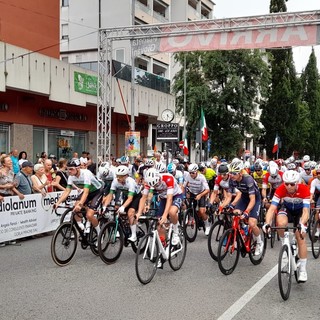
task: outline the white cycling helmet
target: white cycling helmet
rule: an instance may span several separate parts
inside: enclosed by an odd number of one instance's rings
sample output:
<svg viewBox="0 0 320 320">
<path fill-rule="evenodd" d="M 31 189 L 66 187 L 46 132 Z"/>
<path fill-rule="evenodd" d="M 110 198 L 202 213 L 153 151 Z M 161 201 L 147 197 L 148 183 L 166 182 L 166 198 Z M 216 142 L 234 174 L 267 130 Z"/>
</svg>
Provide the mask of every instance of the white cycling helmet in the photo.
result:
<svg viewBox="0 0 320 320">
<path fill-rule="evenodd" d="M 269 172 L 271 177 L 274 178 L 278 175 L 279 170 L 277 164 L 276 166 L 272 165 L 269 167 Z"/>
<path fill-rule="evenodd" d="M 158 184 L 161 179 L 161 176 L 157 169 L 153 168 L 151 168 L 147 170 L 145 176 L 145 181 L 150 187 L 154 187 L 157 183 Z"/>
<path fill-rule="evenodd" d="M 249 161 L 245 161 L 244 166 L 246 168 L 250 168 L 250 166 L 251 166 Z"/>
<path fill-rule="evenodd" d="M 159 173 L 163 173 L 166 172 L 166 166 L 161 162 L 157 162 L 155 166 L 155 169 L 159 171 Z"/>
<path fill-rule="evenodd" d="M 194 172 L 198 171 L 198 165 L 194 163 L 191 163 L 188 167 L 188 172 Z"/>
<path fill-rule="evenodd" d="M 296 164 L 294 163 L 291 163 L 287 164 L 287 169 L 290 170 L 295 170 L 296 168 Z"/>
<path fill-rule="evenodd" d="M 303 158 L 304 163 L 305 162 L 309 162 L 310 160 L 310 156 L 308 155 L 304 155 Z"/>
<path fill-rule="evenodd" d="M 129 168 L 127 166 L 121 165 L 117 167 L 116 171 L 116 175 L 118 176 L 122 176 L 129 175 Z"/>
<path fill-rule="evenodd" d="M 240 173 L 243 169 L 244 168 L 243 163 L 242 161 L 236 161 L 232 163 L 231 163 L 229 167 L 229 172 Z"/>
<path fill-rule="evenodd" d="M 99 167 L 99 172 L 101 176 L 105 176 L 105 177 L 109 175 L 110 165 L 108 162 L 102 162 Z"/>
<path fill-rule="evenodd" d="M 154 161 L 151 159 L 146 159 L 144 163 L 145 166 L 150 167 L 154 166 Z"/>
<path fill-rule="evenodd" d="M 284 172 L 283 177 L 283 181 L 286 183 L 296 183 L 298 182 L 300 178 L 300 174 L 296 171 L 292 170 L 288 170 Z"/>
</svg>

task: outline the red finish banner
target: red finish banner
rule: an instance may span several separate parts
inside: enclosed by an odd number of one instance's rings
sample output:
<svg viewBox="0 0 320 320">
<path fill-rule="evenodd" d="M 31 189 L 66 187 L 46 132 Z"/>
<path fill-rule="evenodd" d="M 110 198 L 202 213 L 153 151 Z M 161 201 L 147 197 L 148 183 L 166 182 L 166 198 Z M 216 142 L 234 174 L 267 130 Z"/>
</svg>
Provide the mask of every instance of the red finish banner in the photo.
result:
<svg viewBox="0 0 320 320">
<path fill-rule="evenodd" d="M 300 46 L 308 46 L 320 44 L 320 25 L 298 25 L 300 26 L 277 27 L 256 27 L 251 29 L 245 30 L 227 32 L 223 31 L 219 31 L 212 33 L 207 33 L 205 32 L 197 34 L 189 34 L 167 37 L 158 39 L 159 51 L 163 52 L 198 51 L 221 50 L 248 49 L 261 48 L 276 48 Z"/>
</svg>

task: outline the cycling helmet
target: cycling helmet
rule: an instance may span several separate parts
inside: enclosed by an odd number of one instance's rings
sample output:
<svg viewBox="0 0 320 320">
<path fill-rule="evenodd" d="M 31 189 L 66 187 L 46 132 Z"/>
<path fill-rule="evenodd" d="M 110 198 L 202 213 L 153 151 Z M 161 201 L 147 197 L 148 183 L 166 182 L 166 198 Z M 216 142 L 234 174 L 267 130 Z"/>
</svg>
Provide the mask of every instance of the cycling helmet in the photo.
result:
<svg viewBox="0 0 320 320">
<path fill-rule="evenodd" d="M 317 164 L 315 161 L 310 161 L 310 165 L 311 169 L 315 169 L 315 168 Z"/>
<path fill-rule="evenodd" d="M 290 163 L 287 165 L 287 169 L 290 170 L 295 170 L 296 168 L 296 164 L 294 163 Z"/>
<path fill-rule="evenodd" d="M 262 170 L 262 166 L 260 162 L 256 162 L 254 165 L 254 170 L 257 171 L 261 171 Z"/>
<path fill-rule="evenodd" d="M 206 167 L 205 163 L 201 162 L 202 163 L 199 163 L 198 167 L 199 171 L 203 171 Z"/>
<path fill-rule="evenodd" d="M 232 163 L 242 161 L 238 158 L 233 158 L 231 162 Z"/>
<path fill-rule="evenodd" d="M 159 173 L 164 173 L 166 170 L 166 166 L 162 163 L 164 162 L 156 162 L 155 169 L 158 170 Z"/>
<path fill-rule="evenodd" d="M 173 163 L 169 163 L 167 167 L 167 169 L 168 173 L 173 174 L 176 170 L 176 165 Z"/>
<path fill-rule="evenodd" d="M 304 170 L 311 170 L 311 167 L 310 162 L 308 162 L 304 163 L 304 167 L 303 165 Z"/>
<path fill-rule="evenodd" d="M 123 164 L 128 164 L 129 162 L 129 157 L 125 156 L 122 156 L 120 159 L 120 163 Z"/>
<path fill-rule="evenodd" d="M 304 163 L 305 162 L 309 162 L 310 160 L 310 156 L 308 155 L 304 155 L 303 158 Z"/>
<path fill-rule="evenodd" d="M 279 170 L 277 166 L 275 166 L 271 165 L 269 168 L 269 172 L 271 177 L 273 178 L 277 177 L 278 173 Z"/>
<path fill-rule="evenodd" d="M 229 172 L 229 169 L 227 164 L 225 163 L 221 163 L 218 168 L 218 173 L 221 174 L 225 174 Z"/>
<path fill-rule="evenodd" d="M 159 172 L 154 168 L 151 168 L 146 171 L 145 178 L 146 183 L 151 187 L 153 187 L 157 184 L 158 184 L 161 179 L 161 176 Z"/>
<path fill-rule="evenodd" d="M 150 167 L 154 166 L 154 161 L 151 159 L 146 159 L 144 163 L 145 166 Z"/>
<path fill-rule="evenodd" d="M 300 174 L 296 171 L 290 170 L 288 170 L 284 172 L 283 177 L 283 181 L 286 183 L 296 183 L 298 182 L 300 178 Z"/>
<path fill-rule="evenodd" d="M 178 164 L 176 169 L 182 172 L 184 172 L 185 167 L 184 166 L 183 164 L 179 164 L 179 166 Z"/>
<path fill-rule="evenodd" d="M 101 176 L 105 176 L 105 177 L 109 175 L 110 165 L 108 162 L 102 162 L 99 167 L 99 172 Z"/>
<path fill-rule="evenodd" d="M 248 169 L 249 167 L 250 169 L 250 162 L 249 161 L 245 161 L 244 166 L 244 168 Z"/>
<path fill-rule="evenodd" d="M 217 159 L 216 158 L 212 158 L 210 162 L 211 162 L 211 165 L 216 165 L 217 163 Z"/>
<path fill-rule="evenodd" d="M 116 171 L 116 175 L 118 176 L 122 176 L 129 175 L 129 168 L 127 166 L 121 165 L 117 167 Z"/>
<path fill-rule="evenodd" d="M 67 162 L 67 167 L 79 167 L 80 165 L 80 160 L 76 158 L 73 158 Z"/>
<path fill-rule="evenodd" d="M 227 163 L 227 160 L 223 158 L 219 161 L 222 163 Z"/>
<path fill-rule="evenodd" d="M 188 168 L 189 173 L 190 172 L 194 172 L 198 171 L 198 165 L 194 163 L 191 163 Z"/>
<path fill-rule="evenodd" d="M 240 173 L 243 169 L 243 162 L 241 161 L 236 161 L 232 163 L 231 163 L 229 168 L 229 172 Z"/>
</svg>

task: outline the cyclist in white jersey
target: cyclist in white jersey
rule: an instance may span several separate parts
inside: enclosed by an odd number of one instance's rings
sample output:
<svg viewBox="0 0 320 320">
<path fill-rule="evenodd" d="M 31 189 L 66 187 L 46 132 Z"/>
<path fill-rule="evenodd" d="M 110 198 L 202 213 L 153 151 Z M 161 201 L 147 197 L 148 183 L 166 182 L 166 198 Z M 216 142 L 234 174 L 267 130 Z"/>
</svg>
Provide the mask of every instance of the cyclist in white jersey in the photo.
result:
<svg viewBox="0 0 320 320">
<path fill-rule="evenodd" d="M 79 195 L 74 207 L 74 212 L 79 212 L 83 206 L 87 205 L 87 211 L 86 209 L 87 218 L 95 228 L 98 235 L 100 231 L 99 223 L 97 219 L 95 218 L 94 213 L 100 204 L 102 200 L 103 190 L 103 186 L 101 182 L 96 178 L 90 170 L 86 169 L 80 169 L 80 163 L 79 159 L 70 159 L 67 164 L 67 168 L 69 175 L 66 189 L 65 190 L 57 202 L 53 207 L 58 207 L 60 203 L 64 202 L 69 195 L 74 185 L 84 191 Z M 81 221 L 81 217 L 75 217 L 81 229 L 85 229 Z"/>
</svg>

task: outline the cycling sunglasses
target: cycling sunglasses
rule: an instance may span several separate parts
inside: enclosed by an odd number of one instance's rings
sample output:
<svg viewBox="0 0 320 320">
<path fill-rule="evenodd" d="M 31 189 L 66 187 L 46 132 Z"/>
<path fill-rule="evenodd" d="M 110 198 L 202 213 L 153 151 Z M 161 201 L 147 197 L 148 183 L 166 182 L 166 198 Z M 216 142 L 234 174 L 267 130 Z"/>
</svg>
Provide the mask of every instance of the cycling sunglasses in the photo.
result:
<svg viewBox="0 0 320 320">
<path fill-rule="evenodd" d="M 295 183 L 285 183 L 286 186 L 295 186 L 297 184 Z"/>
</svg>

